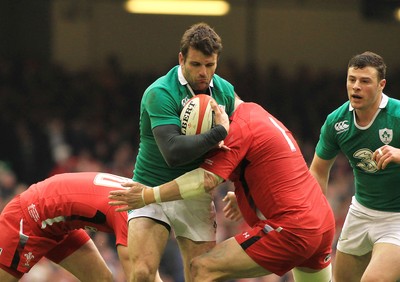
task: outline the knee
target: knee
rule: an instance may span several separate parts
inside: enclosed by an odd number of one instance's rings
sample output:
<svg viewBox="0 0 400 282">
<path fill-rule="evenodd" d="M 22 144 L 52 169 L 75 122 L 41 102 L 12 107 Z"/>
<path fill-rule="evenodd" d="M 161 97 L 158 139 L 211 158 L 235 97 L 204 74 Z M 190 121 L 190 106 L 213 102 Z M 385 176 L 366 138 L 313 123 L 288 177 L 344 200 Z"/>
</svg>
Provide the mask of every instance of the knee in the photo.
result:
<svg viewBox="0 0 400 282">
<path fill-rule="evenodd" d="M 191 260 L 190 265 L 190 272 L 193 279 L 195 279 L 199 275 L 201 270 L 200 263 L 198 258 L 195 258 Z"/>
<path fill-rule="evenodd" d="M 155 281 L 155 279 L 157 271 L 155 270 L 153 271 L 150 266 L 144 265 L 135 265 L 130 277 L 130 281 L 144 282 L 151 281 L 151 282 Z"/>
<path fill-rule="evenodd" d="M 193 281 L 206 281 L 210 279 L 211 275 L 211 274 L 205 264 L 201 257 L 197 257 L 193 259 L 192 258 L 190 265 L 190 270 Z"/>
</svg>

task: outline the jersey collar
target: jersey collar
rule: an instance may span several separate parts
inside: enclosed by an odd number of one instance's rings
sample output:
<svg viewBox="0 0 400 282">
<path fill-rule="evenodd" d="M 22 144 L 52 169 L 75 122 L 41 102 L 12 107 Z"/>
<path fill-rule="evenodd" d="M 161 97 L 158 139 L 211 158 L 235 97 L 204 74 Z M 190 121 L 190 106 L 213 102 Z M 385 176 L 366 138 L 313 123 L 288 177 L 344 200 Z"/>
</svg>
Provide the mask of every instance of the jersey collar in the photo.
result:
<svg viewBox="0 0 400 282">
<path fill-rule="evenodd" d="M 382 97 L 379 107 L 379 109 L 382 109 L 386 107 L 389 100 L 389 97 L 383 93 L 382 92 Z M 351 105 L 351 103 L 349 103 L 349 111 L 353 111 L 354 109 Z"/>
<path fill-rule="evenodd" d="M 188 83 L 184 76 L 183 75 L 181 66 L 179 66 L 178 71 L 178 79 L 182 86 L 183 85 L 187 85 Z M 213 87 L 213 79 L 211 79 L 210 86 L 211 87 Z"/>
</svg>

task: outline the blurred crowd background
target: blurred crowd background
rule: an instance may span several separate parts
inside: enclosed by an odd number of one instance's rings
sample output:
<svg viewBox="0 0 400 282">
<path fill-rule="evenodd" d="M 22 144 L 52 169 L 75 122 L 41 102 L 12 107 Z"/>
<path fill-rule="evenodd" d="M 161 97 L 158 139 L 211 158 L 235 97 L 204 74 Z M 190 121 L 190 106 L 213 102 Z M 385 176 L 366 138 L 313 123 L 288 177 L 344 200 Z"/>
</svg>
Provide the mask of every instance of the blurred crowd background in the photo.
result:
<svg viewBox="0 0 400 282">
<path fill-rule="evenodd" d="M 68 71 L 63 66 L 32 59 L 17 60 L 4 57 L 0 59 L 0 211 L 14 195 L 23 191 L 31 184 L 58 173 L 86 171 L 101 171 L 131 177 L 138 148 L 139 136 L 138 128 L 140 99 L 145 88 L 163 73 L 139 73 L 123 71 L 117 57 L 110 55 L 101 68 L 72 71 Z M 346 85 L 346 69 L 337 73 L 322 69 L 318 71 L 303 65 L 293 74 L 288 74 L 278 65 L 270 65 L 262 69 L 254 66 L 238 67 L 233 61 L 218 65 L 217 73 L 230 81 L 243 100 L 258 102 L 279 119 L 293 132 L 299 143 L 307 162 L 311 161 L 320 130 L 327 114 L 347 100 Z M 334 210 L 339 234 L 353 191 L 352 174 L 346 159 L 340 154 L 331 173 L 328 198 Z M 164 281 L 183 282 L 179 253 L 172 235 L 160 268 Z M 90 234 L 115 275 L 115 281 L 125 281 L 117 258 L 112 236 L 102 233 Z M 70 275 L 44 259 L 23 281 L 76 281 Z M 218 214 L 218 241 L 222 240 L 235 234 L 245 227 L 243 223 L 230 222 L 223 217 L 221 200 L 227 190 L 232 189 L 232 184 L 226 183 L 216 192 L 216 203 Z M 400 98 L 400 67 L 391 66 L 388 70 L 387 86 L 384 92 L 393 97 Z M 273 276 L 257 279 L 244 279 L 239 281 L 292 281 L 291 274 L 281 277 Z"/>
</svg>

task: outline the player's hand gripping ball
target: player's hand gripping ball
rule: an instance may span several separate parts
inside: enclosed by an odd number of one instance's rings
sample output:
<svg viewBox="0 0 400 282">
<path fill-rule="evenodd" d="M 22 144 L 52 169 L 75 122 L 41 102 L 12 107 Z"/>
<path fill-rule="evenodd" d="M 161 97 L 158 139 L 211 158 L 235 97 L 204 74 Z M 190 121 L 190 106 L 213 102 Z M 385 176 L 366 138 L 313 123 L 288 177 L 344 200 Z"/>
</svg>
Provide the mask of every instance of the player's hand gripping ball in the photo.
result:
<svg viewBox="0 0 400 282">
<path fill-rule="evenodd" d="M 210 102 L 212 98 L 208 95 L 204 94 L 198 94 L 191 98 L 184 106 L 180 116 L 181 124 L 181 130 L 182 134 L 187 135 L 193 135 L 203 133 L 211 129 L 214 125 L 214 113 L 211 107 Z"/>
</svg>

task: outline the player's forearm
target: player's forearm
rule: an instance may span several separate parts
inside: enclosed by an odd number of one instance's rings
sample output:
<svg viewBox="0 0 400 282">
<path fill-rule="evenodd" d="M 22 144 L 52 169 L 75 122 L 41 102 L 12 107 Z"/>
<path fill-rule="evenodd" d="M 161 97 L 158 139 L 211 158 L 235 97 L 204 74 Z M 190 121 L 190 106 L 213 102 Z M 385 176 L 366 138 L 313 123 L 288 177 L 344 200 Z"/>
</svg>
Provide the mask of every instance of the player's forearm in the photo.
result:
<svg viewBox="0 0 400 282">
<path fill-rule="evenodd" d="M 321 188 L 322 191 L 324 195 L 327 195 L 328 183 L 328 177 L 319 177 L 316 175 L 313 176 L 316 178 L 316 179 Z"/>
<path fill-rule="evenodd" d="M 210 191 L 220 184 L 223 180 L 222 178 L 216 175 L 201 168 L 198 168 L 181 176 L 174 180 L 162 185 L 149 189 L 148 188 L 143 190 L 143 199 L 145 204 L 164 202 L 182 199 L 190 198 L 194 198 Z"/>
<path fill-rule="evenodd" d="M 309 169 L 311 174 L 312 174 L 319 184 L 323 193 L 327 195 L 328 184 L 330 172 L 336 158 L 336 157 L 333 158 L 329 160 L 325 160 L 317 156 L 316 152 L 314 156 L 314 157 Z"/>
<path fill-rule="evenodd" d="M 220 125 L 216 126 L 206 133 L 194 135 L 180 135 L 180 128 L 174 125 L 162 125 L 164 126 L 159 126 L 153 129 L 153 133 L 159 148 L 166 162 L 170 167 L 174 167 L 183 165 L 193 161 L 208 152 L 227 136 L 227 132 L 224 126 Z"/>
<path fill-rule="evenodd" d="M 215 147 L 221 141 L 227 136 L 227 132 L 223 126 L 218 125 L 209 131 L 205 133 L 196 135 L 188 136 L 179 136 L 173 139 L 177 142 L 170 142 L 169 149 L 169 160 L 168 162 L 172 167 L 189 163 L 203 155 Z"/>
</svg>

